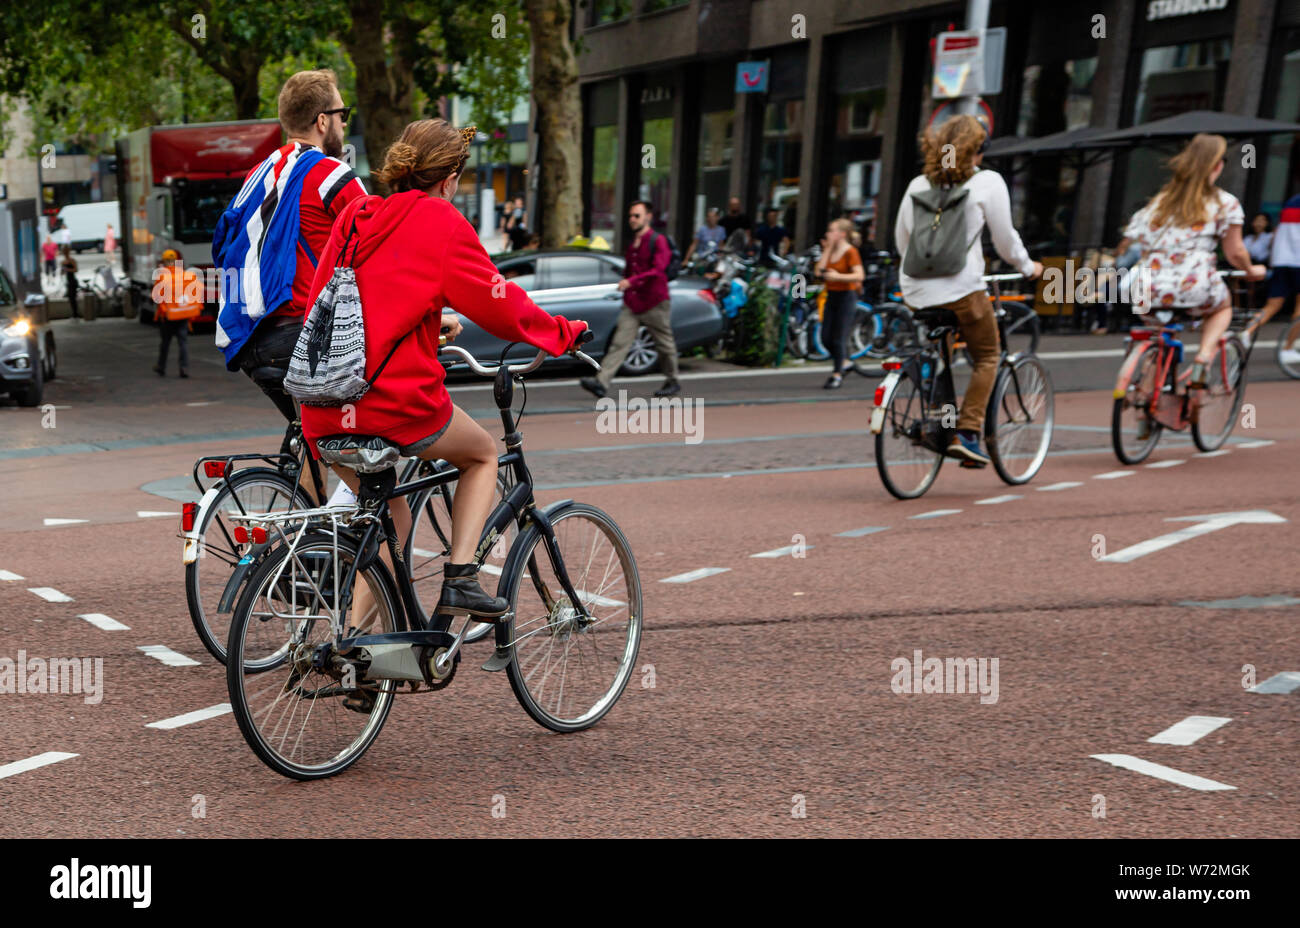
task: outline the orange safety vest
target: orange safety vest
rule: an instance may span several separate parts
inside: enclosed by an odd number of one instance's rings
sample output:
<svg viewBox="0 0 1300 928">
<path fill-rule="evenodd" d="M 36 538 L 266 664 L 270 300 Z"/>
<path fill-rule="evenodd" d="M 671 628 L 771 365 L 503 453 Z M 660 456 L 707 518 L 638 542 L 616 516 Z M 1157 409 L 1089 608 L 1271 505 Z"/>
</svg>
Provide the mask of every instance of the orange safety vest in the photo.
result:
<svg viewBox="0 0 1300 928">
<path fill-rule="evenodd" d="M 157 305 L 159 318 L 173 321 L 191 319 L 199 315 L 203 307 L 202 291 L 198 276 L 194 271 L 185 269 L 179 266 L 161 268 L 161 273 L 155 276 L 154 298 Z"/>
</svg>

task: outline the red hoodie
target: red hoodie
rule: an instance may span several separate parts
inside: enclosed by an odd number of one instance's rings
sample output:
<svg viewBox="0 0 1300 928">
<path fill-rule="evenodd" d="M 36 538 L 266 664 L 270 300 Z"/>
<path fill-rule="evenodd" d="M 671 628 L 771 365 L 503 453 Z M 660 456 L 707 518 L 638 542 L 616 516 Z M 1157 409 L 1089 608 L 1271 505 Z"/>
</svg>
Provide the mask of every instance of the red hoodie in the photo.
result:
<svg viewBox="0 0 1300 928">
<path fill-rule="evenodd" d="M 357 232 L 348 246 L 347 261 L 355 270 L 364 313 L 367 379 L 371 377 L 401 337 L 406 335 L 386 366 L 344 424 L 345 407 L 302 406 L 302 429 L 315 456 L 315 441 L 323 436 L 345 433 L 381 436 L 400 445 L 412 444 L 437 432 L 451 419 L 452 402 L 443 384 L 446 372 L 436 358 L 443 307 L 451 307 L 500 339 L 528 343 L 557 356 L 569 349 L 581 328 L 536 306 L 518 285 L 502 280 L 468 221 L 449 202 L 412 190 L 387 197 L 365 196 L 350 203 L 335 222 L 312 284 L 309 300 L 311 306 L 332 275 L 340 249 L 355 218 Z"/>
</svg>

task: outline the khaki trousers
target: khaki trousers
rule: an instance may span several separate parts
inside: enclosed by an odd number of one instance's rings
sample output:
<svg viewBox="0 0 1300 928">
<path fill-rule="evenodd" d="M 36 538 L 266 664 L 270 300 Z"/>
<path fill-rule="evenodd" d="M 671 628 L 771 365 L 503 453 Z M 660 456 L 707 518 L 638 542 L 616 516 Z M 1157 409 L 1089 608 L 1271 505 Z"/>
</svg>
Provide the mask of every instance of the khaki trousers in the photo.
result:
<svg viewBox="0 0 1300 928">
<path fill-rule="evenodd" d="M 645 326 L 653 338 L 659 357 L 661 369 L 669 380 L 675 380 L 678 375 L 678 359 L 671 321 L 671 310 L 670 301 L 665 301 L 640 314 L 633 313 L 627 306 L 623 305 L 608 351 L 602 359 L 601 368 L 595 378 L 608 390 L 614 376 L 625 360 L 640 327 Z"/>
<path fill-rule="evenodd" d="M 999 334 L 991 301 L 986 291 L 980 290 L 941 307 L 953 311 L 959 322 L 962 334 L 974 363 L 971 375 L 960 409 L 957 429 L 982 432 L 988 401 L 995 382 L 1000 356 Z"/>
</svg>

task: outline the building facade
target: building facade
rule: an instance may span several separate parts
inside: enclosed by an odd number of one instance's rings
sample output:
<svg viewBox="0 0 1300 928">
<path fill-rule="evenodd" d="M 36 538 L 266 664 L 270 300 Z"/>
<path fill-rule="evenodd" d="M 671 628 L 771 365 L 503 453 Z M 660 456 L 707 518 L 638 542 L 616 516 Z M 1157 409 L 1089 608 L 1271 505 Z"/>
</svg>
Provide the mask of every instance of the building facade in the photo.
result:
<svg viewBox="0 0 1300 928">
<path fill-rule="evenodd" d="M 650 199 L 661 225 L 685 244 L 708 206 L 725 207 L 727 196 L 739 196 L 750 215 L 775 206 L 801 249 L 817 241 L 828 219 L 849 215 L 878 247 L 888 247 L 901 194 L 919 166 L 917 138 L 935 112 L 930 93 L 933 37 L 964 24 L 965 4 L 874 0 L 590 0 L 575 7 L 584 112 L 585 227 L 593 234 L 624 237 L 623 208 L 634 198 Z M 1120 128 L 1190 110 L 1209 109 L 1294 121 L 1300 119 L 1300 0 L 1104 0 L 1082 5 L 1025 0 L 993 0 L 989 26 L 1007 28 L 1000 93 L 985 96 L 997 135 L 1039 136 L 1081 126 Z M 1047 246 L 1113 244 L 1129 211 L 1158 188 L 1166 151 L 1141 148 L 1083 167 L 1062 157 L 1034 159 L 1011 176 L 1015 209 L 1027 242 Z M 1261 140 L 1252 158 L 1231 159 L 1220 185 L 1236 193 L 1247 207 L 1276 213 L 1295 185 L 1297 149 L 1293 135 Z"/>
</svg>

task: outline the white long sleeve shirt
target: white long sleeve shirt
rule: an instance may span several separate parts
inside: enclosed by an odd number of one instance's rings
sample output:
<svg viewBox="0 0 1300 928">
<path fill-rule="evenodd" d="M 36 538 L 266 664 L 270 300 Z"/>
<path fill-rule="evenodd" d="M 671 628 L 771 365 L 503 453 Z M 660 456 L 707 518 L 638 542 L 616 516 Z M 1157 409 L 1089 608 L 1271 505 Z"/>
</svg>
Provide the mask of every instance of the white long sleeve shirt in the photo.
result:
<svg viewBox="0 0 1300 928">
<path fill-rule="evenodd" d="M 986 290 L 982 277 L 986 270 L 980 238 L 984 225 L 989 227 L 995 249 L 1001 258 L 1026 276 L 1033 272 L 1033 263 L 1012 223 L 1008 189 L 1001 175 L 991 170 L 978 169 L 966 184 L 968 191 L 964 214 L 967 240 L 971 242 L 964 268 L 956 275 L 939 278 L 914 278 L 900 272 L 900 283 L 905 302 L 915 309 L 953 303 L 973 292 Z M 913 222 L 912 193 L 931 190 L 931 182 L 921 174 L 909 184 L 899 209 L 895 229 L 896 250 L 905 258 Z"/>
</svg>

